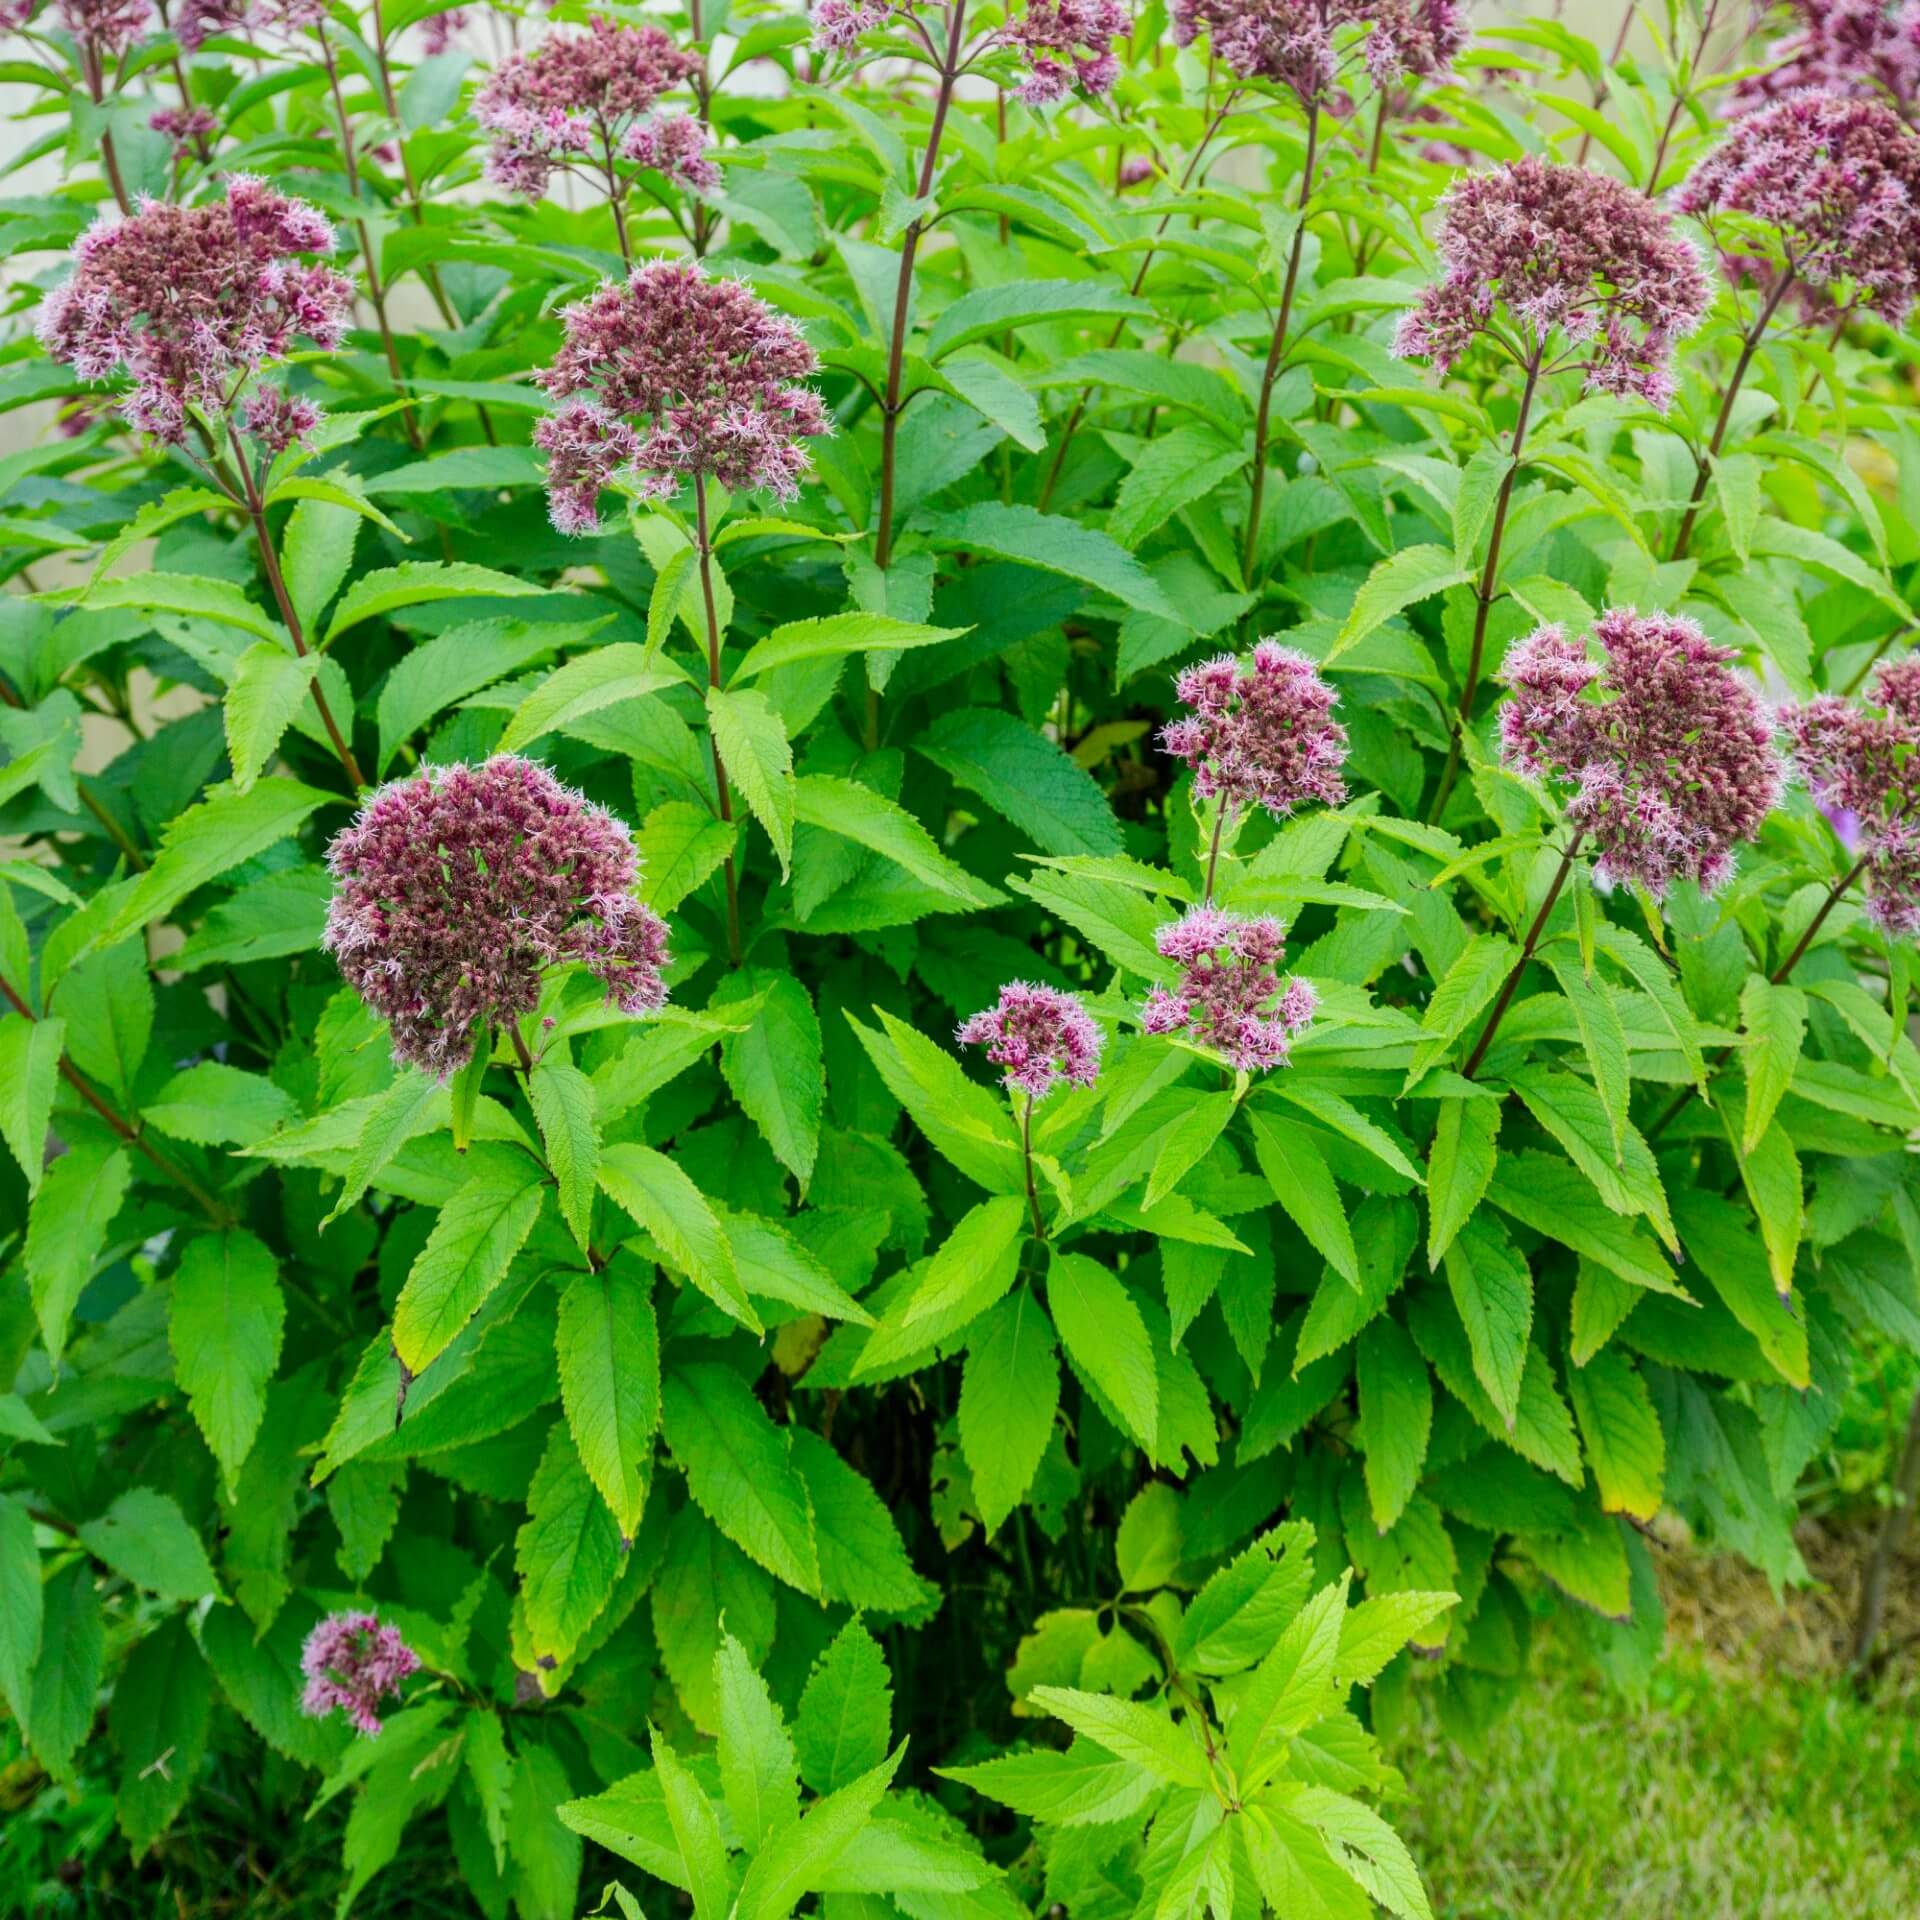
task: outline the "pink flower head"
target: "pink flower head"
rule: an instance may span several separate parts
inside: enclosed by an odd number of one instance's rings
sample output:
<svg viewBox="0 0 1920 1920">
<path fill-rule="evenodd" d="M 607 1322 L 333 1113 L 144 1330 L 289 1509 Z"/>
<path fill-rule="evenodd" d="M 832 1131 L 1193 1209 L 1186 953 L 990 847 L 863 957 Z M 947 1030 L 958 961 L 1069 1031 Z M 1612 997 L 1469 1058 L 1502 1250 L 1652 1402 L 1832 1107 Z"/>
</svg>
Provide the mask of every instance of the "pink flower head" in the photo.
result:
<svg viewBox="0 0 1920 1920">
<path fill-rule="evenodd" d="M 1283 928 L 1273 918 L 1246 919 L 1203 905 L 1156 930 L 1157 951 L 1183 968 L 1177 989 L 1153 988 L 1143 1008 L 1142 1027 L 1151 1034 L 1184 1031 L 1197 1043 L 1217 1049 L 1237 1071 L 1262 1072 L 1288 1063 L 1292 1038 L 1311 1022 L 1317 1002 L 1311 984 L 1294 977 L 1283 989 L 1276 969 L 1284 954 Z"/>
<path fill-rule="evenodd" d="M 1879 667 L 1871 684 L 1871 702 L 1857 705 L 1833 694 L 1783 708 L 1779 717 L 1795 767 L 1824 811 L 1852 823 L 1854 847 L 1867 858 L 1867 907 L 1870 918 L 1890 934 L 1908 937 L 1920 932 L 1920 777 L 1920 658 L 1919 654 Z"/>
<path fill-rule="evenodd" d="M 609 1000 L 634 1015 L 664 1004 L 668 929 L 633 893 L 638 863 L 626 826 L 529 760 L 504 754 L 479 765 L 432 768 L 378 790 L 328 850 L 336 883 L 323 942 L 367 1005 L 391 1022 L 394 1057 L 445 1079 L 471 1059 L 476 1023 L 500 1023 L 525 1015 L 537 1006 L 542 974 L 551 966 L 578 962 L 606 985 Z"/>
<path fill-rule="evenodd" d="M 799 331 L 736 281 L 707 277 L 696 264 L 661 260 L 637 267 L 625 283 L 607 283 L 564 313 L 565 341 L 552 366 L 534 375 L 546 392 L 571 403 L 537 424 L 534 439 L 548 453 L 550 502 L 555 525 L 567 532 L 595 531 L 597 493 L 620 472 L 631 472 L 645 497 L 670 498 L 687 479 L 709 475 L 734 491 L 764 490 L 789 501 L 811 468 L 803 440 L 832 431 L 818 391 L 799 382 L 818 367 L 813 350 Z M 628 423 L 645 419 L 644 434 Z"/>
<path fill-rule="evenodd" d="M 1781 794 L 1782 772 L 1766 713 L 1753 689 L 1730 669 L 1732 651 L 1713 645 L 1690 619 L 1611 608 L 1594 624 L 1605 662 L 1596 665 L 1559 627 L 1543 627 L 1513 646 L 1499 675 L 1512 691 L 1500 711 L 1502 757 L 1530 777 L 1572 786 L 1565 817 L 1597 847 L 1596 873 L 1610 884 L 1637 883 L 1658 899 L 1684 877 L 1711 893 L 1731 876 L 1735 845 L 1751 840 Z"/>
<path fill-rule="evenodd" d="M 605 168 L 637 122 L 669 91 L 700 72 L 700 57 L 677 47 L 665 32 L 651 24 L 626 28 L 594 15 L 583 34 L 556 33 L 530 52 L 509 54 L 474 98 L 473 117 L 492 137 L 487 166 L 489 179 L 522 197 L 538 198 L 555 168 L 572 168 L 585 156 Z"/>
<path fill-rule="evenodd" d="M 177 154 L 186 148 L 204 141 L 218 130 L 219 118 L 209 109 L 197 106 L 187 107 L 158 108 L 149 116 L 148 125 L 151 130 L 162 134 L 170 140 Z"/>
<path fill-rule="evenodd" d="M 816 51 L 826 54 L 843 54 L 852 52 L 863 35 L 879 30 L 889 17 L 890 7 L 872 0 L 819 0 L 812 11 L 812 45 Z"/>
<path fill-rule="evenodd" d="M 648 117 L 631 125 L 621 140 L 620 155 L 640 166 L 653 169 L 688 187 L 704 191 L 717 190 L 721 181 L 720 169 L 704 155 L 709 139 L 708 129 L 697 119 L 685 114 Z"/>
<path fill-rule="evenodd" d="M 329 11 L 325 0 L 186 0 L 174 19 L 174 29 L 183 47 L 192 53 L 214 36 L 241 37 L 256 43 L 274 40 L 289 42 L 319 24 Z"/>
<path fill-rule="evenodd" d="M 297 443 L 306 446 L 322 420 L 320 409 L 309 399 L 288 396 L 277 387 L 265 384 L 256 387 L 246 400 L 241 411 L 242 429 L 273 457 Z"/>
<path fill-rule="evenodd" d="M 303 1645 L 301 1664 L 306 1683 L 300 1702 L 302 1714 L 321 1719 L 337 1709 L 344 1711 L 361 1733 L 376 1737 L 383 1729 L 376 1709 L 384 1696 L 400 1694 L 402 1681 L 421 1667 L 397 1626 L 383 1625 L 375 1614 L 368 1612 L 336 1612 L 318 1622 Z"/>
<path fill-rule="evenodd" d="M 1131 23 L 1121 0 L 1028 0 L 1022 12 L 1009 18 L 1001 34 L 1001 43 L 1010 47 L 1027 63 L 1027 76 L 1014 90 L 1027 105 L 1054 105 L 1076 85 L 1093 96 L 1109 91 L 1118 71 L 1112 43 L 1130 33 Z"/>
<path fill-rule="evenodd" d="M 1144 184 L 1154 178 L 1157 170 L 1154 162 L 1146 156 L 1135 156 L 1124 160 L 1118 172 L 1118 185 L 1123 190 Z"/>
<path fill-rule="evenodd" d="M 1906 116 L 1920 94 L 1920 0 L 1793 0 L 1799 29 L 1764 51 L 1767 69 L 1740 81 L 1733 94 L 1734 111 L 1747 112 L 1795 93 L 1811 90 L 1891 101 Z"/>
<path fill-rule="evenodd" d="M 1324 100 L 1333 94 L 1340 74 L 1334 35 L 1340 27 L 1365 27 L 1364 58 L 1377 87 L 1442 75 L 1469 36 L 1458 0 L 1173 0 L 1174 37 L 1183 47 L 1205 33 L 1214 57 L 1244 79 L 1262 79 L 1290 89 L 1304 104 Z"/>
<path fill-rule="evenodd" d="M 1075 996 L 1043 985 L 1015 981 L 1002 986 L 996 1005 L 973 1016 L 957 1028 L 958 1044 L 985 1046 L 989 1061 L 1004 1069 L 1005 1085 L 1024 1089 L 1034 1100 L 1042 1097 L 1063 1080 L 1083 1087 L 1095 1084 L 1104 1037 Z"/>
<path fill-rule="evenodd" d="M 1533 350 L 1544 353 L 1551 335 L 1583 351 L 1586 390 L 1636 395 L 1663 411 L 1672 394 L 1671 356 L 1676 342 L 1698 325 L 1711 303 L 1708 279 L 1695 251 L 1645 195 L 1606 175 L 1529 156 L 1499 168 L 1462 177 L 1445 194 L 1437 243 L 1443 271 L 1400 322 L 1394 345 L 1398 355 L 1430 359 L 1444 373 L 1491 324 L 1502 307 Z"/>
<path fill-rule="evenodd" d="M 1728 137 L 1694 168 L 1677 195 L 1676 206 L 1709 222 L 1726 214 L 1769 231 L 1779 254 L 1778 267 L 1804 286 L 1822 290 L 1843 281 L 1855 288 L 1855 299 L 1898 326 L 1920 290 L 1920 139 L 1888 107 L 1869 99 L 1797 93 L 1737 122 Z"/>
<path fill-rule="evenodd" d="M 1195 790 L 1203 797 L 1218 796 L 1229 808 L 1259 805 L 1279 819 L 1309 801 L 1336 807 L 1347 797 L 1342 771 L 1347 752 L 1347 733 L 1330 715 L 1338 697 L 1307 656 L 1262 639 L 1246 664 L 1228 654 L 1183 671 L 1175 683 L 1180 700 L 1193 711 L 1161 730 L 1161 748 L 1186 762 L 1195 774 Z"/>
<path fill-rule="evenodd" d="M 56 0 L 55 14 L 60 24 L 95 60 L 118 60 L 149 28 L 153 15 L 151 0 Z"/>
<path fill-rule="evenodd" d="M 470 16 L 464 8 L 453 8 L 429 16 L 421 25 L 423 55 L 427 57 L 436 57 L 446 52 L 455 44 L 458 34 L 466 28 Z"/>
<path fill-rule="evenodd" d="M 332 252 L 333 233 L 325 217 L 303 202 L 286 198 L 251 176 L 235 174 L 224 200 L 191 208 L 146 200 L 134 216 L 121 220 L 102 216 L 75 247 L 76 271 L 43 302 L 37 332 L 48 352 L 87 381 L 106 381 L 123 374 L 133 383 L 119 402 L 128 421 L 164 442 L 178 443 L 186 438 L 189 406 L 223 423 L 245 384 L 304 337 L 327 349 L 338 345 L 348 324 L 352 285 L 336 270 L 298 257 Z"/>
</svg>

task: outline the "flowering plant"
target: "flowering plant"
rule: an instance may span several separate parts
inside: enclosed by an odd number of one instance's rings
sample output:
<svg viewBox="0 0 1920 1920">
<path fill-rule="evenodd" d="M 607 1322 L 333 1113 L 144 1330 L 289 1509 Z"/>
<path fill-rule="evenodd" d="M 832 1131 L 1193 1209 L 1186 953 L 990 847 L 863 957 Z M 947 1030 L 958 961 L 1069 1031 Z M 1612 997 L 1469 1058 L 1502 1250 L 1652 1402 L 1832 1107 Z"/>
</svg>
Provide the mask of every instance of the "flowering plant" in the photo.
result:
<svg viewBox="0 0 1920 1920">
<path fill-rule="evenodd" d="M 1920 903 L 1920 453 L 1904 324 L 1920 263 L 1909 7 L 1710 8 L 1609 51 L 1564 17 L 1505 26 L 1440 0 L 1179 0 L 1169 15 L 1098 0 L 755 0 L 624 10 L 54 0 L 6 8 L 11 74 L 63 122 L 0 211 L 8 274 L 0 675 L 0 1760 L 23 1803 L 118 1809 L 99 1896 L 170 1907 L 186 1860 L 237 1911 L 303 1832 L 341 1864 L 329 1901 L 568 1916 L 611 1881 L 633 1909 L 769 1919 L 1429 1914 L 1418 1867 L 1385 1816 L 1423 1716 L 1467 1739 L 1528 1686 L 1534 1644 L 1644 1686 L 1663 1633 L 1657 1539 L 1678 1525 L 1795 1583 L 1797 1488 L 1822 1480 L 1853 1370 L 1920 1343 L 1920 1058 L 1907 1031 Z"/>
</svg>

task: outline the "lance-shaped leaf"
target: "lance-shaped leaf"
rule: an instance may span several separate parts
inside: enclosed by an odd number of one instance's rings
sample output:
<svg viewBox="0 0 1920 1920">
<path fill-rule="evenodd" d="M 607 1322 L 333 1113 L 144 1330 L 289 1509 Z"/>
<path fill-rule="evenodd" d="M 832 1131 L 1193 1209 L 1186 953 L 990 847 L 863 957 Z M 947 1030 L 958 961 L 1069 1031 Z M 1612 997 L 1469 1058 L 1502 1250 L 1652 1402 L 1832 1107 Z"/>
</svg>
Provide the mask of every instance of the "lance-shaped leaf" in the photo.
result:
<svg viewBox="0 0 1920 1920">
<path fill-rule="evenodd" d="M 451 1197 L 410 1270 L 394 1309 L 393 1343 L 402 1361 L 414 1375 L 423 1371 L 459 1332 L 506 1275 L 509 1264 L 525 1242 L 541 1209 L 545 1188 L 536 1171 L 501 1168 L 480 1171 Z"/>
<path fill-rule="evenodd" d="M 723 1312 L 757 1335 L 763 1330 L 739 1280 L 729 1242 L 710 1204 L 681 1167 L 664 1155 L 633 1141 L 604 1148 L 599 1173 L 600 1185 L 657 1243 L 668 1263 L 684 1275 Z"/>
<path fill-rule="evenodd" d="M 651 1479 L 653 1447 L 661 1416 L 659 1337 L 649 1292 L 647 1270 L 624 1254 L 596 1273 L 577 1275 L 561 1296 L 555 1336 L 562 1404 L 582 1465 L 609 1508 L 623 1538 L 631 1541 L 638 1533 Z"/>
</svg>

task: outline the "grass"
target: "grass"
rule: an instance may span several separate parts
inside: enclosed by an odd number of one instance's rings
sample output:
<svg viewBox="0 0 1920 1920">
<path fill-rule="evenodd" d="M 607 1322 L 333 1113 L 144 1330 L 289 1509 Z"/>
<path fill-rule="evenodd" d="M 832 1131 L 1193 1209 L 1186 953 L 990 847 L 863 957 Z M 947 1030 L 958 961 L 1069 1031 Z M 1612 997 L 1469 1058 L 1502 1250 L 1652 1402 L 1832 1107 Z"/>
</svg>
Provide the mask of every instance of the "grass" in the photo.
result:
<svg viewBox="0 0 1920 1920">
<path fill-rule="evenodd" d="M 1920 1694 L 1910 1657 L 1887 1674 L 1874 1700 L 1858 1699 L 1825 1664 L 1782 1656 L 1821 1636 L 1822 1596 L 1790 1596 L 1784 1612 L 1740 1570 L 1681 1559 L 1669 1581 L 1670 1647 L 1643 1701 L 1630 1700 L 1548 1652 L 1546 1672 L 1471 1752 L 1431 1725 L 1402 1740 L 1392 1756 L 1408 1777 L 1410 1797 L 1394 1814 L 1426 1876 L 1437 1920 L 1608 1920 L 1614 1915 L 1688 1916 L 1688 1920 L 1844 1920 L 1920 1914 Z"/>
</svg>

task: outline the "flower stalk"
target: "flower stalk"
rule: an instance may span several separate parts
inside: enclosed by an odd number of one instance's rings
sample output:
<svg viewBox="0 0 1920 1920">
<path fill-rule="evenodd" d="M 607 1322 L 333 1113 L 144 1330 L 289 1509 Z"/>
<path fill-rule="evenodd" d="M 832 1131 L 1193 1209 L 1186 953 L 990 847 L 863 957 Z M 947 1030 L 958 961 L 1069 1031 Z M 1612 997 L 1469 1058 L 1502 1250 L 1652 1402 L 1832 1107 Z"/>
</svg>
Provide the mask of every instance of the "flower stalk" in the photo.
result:
<svg viewBox="0 0 1920 1920">
<path fill-rule="evenodd" d="M 1567 880 L 1584 835 L 1576 831 L 1570 839 L 1540 907 L 1527 931 L 1519 958 L 1506 977 L 1478 1039 L 1462 1069 L 1463 1077 L 1470 1080 L 1474 1078 L 1490 1047 L 1527 967 L 1531 961 Z"/>
<path fill-rule="evenodd" d="M 712 573 L 712 546 L 704 475 L 696 475 L 694 486 L 696 510 L 696 553 L 706 627 L 709 688 L 717 691 L 722 686 L 720 628 Z M 729 960 L 736 969 L 742 964 L 743 953 L 736 859 L 730 845 L 724 863 Z M 716 787 L 718 815 L 730 827 L 734 819 L 728 780 L 718 742 L 709 732 Z"/>
</svg>

